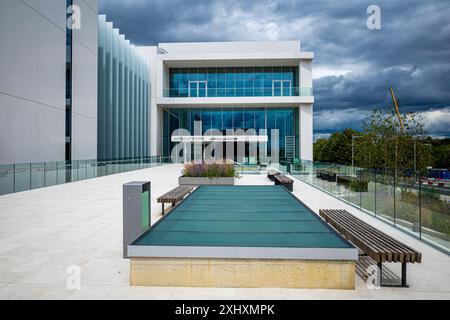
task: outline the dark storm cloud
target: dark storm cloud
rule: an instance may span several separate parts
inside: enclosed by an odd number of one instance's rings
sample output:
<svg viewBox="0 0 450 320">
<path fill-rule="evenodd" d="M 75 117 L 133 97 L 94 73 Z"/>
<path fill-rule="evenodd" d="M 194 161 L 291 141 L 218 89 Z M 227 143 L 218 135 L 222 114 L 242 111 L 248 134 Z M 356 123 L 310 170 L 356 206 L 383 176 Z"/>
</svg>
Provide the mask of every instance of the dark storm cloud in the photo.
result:
<svg viewBox="0 0 450 320">
<path fill-rule="evenodd" d="M 205 0 L 162 0 L 158 1 L 132 0 L 100 0 L 100 10 L 136 44 L 151 45 L 159 42 L 182 41 L 280 40 L 300 39 L 303 51 L 314 51 L 315 88 L 315 127 L 319 130 L 334 130 L 352 126 L 356 128 L 360 126 L 362 115 L 375 108 L 383 108 L 391 104 L 387 89 L 393 85 L 400 100 L 402 111 L 422 112 L 426 119 L 440 118 L 439 132 L 445 131 L 450 136 L 450 114 L 445 106 L 450 106 L 450 6 L 449 0 L 437 1 L 378 1 L 374 0 L 318 1 L 263 0 L 257 1 Z M 382 17 L 382 30 L 368 30 L 366 26 L 367 15 L 366 10 L 370 4 L 380 5 Z M 436 127 L 430 119 L 428 129 L 430 133 L 436 132 Z M 349 112 L 359 115 L 349 117 Z"/>
</svg>

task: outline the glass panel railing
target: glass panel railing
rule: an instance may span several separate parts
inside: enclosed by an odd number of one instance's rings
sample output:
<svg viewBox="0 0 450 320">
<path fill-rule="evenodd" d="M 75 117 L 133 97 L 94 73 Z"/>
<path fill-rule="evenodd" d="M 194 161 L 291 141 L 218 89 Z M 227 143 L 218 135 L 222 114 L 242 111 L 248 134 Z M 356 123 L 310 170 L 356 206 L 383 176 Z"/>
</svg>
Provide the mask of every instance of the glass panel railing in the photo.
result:
<svg viewBox="0 0 450 320">
<path fill-rule="evenodd" d="M 46 187 L 61 184 L 89 179 L 119 173 L 137 170 L 163 165 L 172 163 L 170 157 L 154 156 L 144 158 L 109 161 L 98 161 L 94 159 L 86 160 L 75 160 L 70 162 L 60 161 L 34 163 L 14 164 L 8 164 L 0 165 L 0 195 Z"/>
<path fill-rule="evenodd" d="M 439 244 L 444 247 L 448 248 L 450 237 L 450 188 L 446 187 L 434 186 L 419 183 L 419 195 L 418 199 L 411 200 L 415 203 L 419 202 L 419 214 L 420 233 L 422 238 Z"/>
<path fill-rule="evenodd" d="M 421 183 L 420 177 L 390 169 L 376 170 L 340 165 L 302 160 L 296 168 L 291 171 L 291 175 L 304 182 L 309 184 L 370 214 L 443 250 L 450 254 L 450 187 L 449 182 L 438 185 Z M 283 166 L 277 169 L 283 170 Z"/>
<path fill-rule="evenodd" d="M 31 185 L 31 189 L 35 189 L 44 187 L 45 185 L 45 163 L 32 163 L 30 167 L 31 173 L 31 180 L 30 178 Z"/>
<path fill-rule="evenodd" d="M 395 221 L 398 226 L 407 229 L 408 231 L 416 233 L 416 235 L 420 236 L 420 207 L 419 188 L 418 179 L 412 176 L 401 175 L 397 177 L 398 181 L 396 189 L 396 200 Z"/>
<path fill-rule="evenodd" d="M 28 190 L 32 189 L 31 188 L 31 164 L 15 164 L 14 169 L 14 192 L 18 192 Z"/>
<path fill-rule="evenodd" d="M 169 88 L 163 89 L 163 96 L 173 98 L 181 98 L 226 97 L 271 97 L 278 96 L 276 97 L 289 96 L 304 96 L 306 97 L 313 96 L 313 87 L 285 87 L 281 88 L 269 87 L 246 87 L 244 88 L 212 88 L 204 89 L 199 93 L 196 89 L 194 93 L 187 88 Z"/>
<path fill-rule="evenodd" d="M 0 165 L 0 195 L 3 194 L 13 193 L 14 191 L 14 165 Z"/>
<path fill-rule="evenodd" d="M 45 176 L 45 182 L 44 186 L 50 186 L 59 184 L 58 179 L 58 162 L 48 162 L 44 163 L 44 169 L 45 173 L 44 178 Z"/>
</svg>

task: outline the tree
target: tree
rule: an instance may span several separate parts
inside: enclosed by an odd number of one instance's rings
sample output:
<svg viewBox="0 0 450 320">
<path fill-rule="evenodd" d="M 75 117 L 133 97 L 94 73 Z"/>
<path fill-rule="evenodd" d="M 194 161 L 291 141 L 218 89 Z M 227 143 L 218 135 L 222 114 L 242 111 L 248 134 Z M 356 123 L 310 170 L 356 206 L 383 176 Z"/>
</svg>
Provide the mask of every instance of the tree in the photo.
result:
<svg viewBox="0 0 450 320">
<path fill-rule="evenodd" d="M 433 139 L 429 136 L 426 141 L 431 150 L 432 162 L 432 166 L 435 168 L 450 169 L 450 138 L 440 139 Z"/>
<path fill-rule="evenodd" d="M 424 128 L 423 119 L 414 113 L 406 113 L 401 115 L 405 131 L 402 131 L 395 110 L 384 112 L 380 110 L 375 110 L 364 120 L 362 133 L 352 129 L 346 129 L 342 132 L 334 132 L 329 139 L 318 139 L 314 146 L 314 160 L 319 161 L 347 165 L 352 165 L 352 140 L 354 136 L 355 165 L 359 167 L 388 170 L 395 169 L 412 173 L 414 169 L 424 173 L 429 166 L 445 168 L 450 166 L 450 139 L 446 139 L 443 143 L 424 136 Z"/>
<path fill-rule="evenodd" d="M 333 163 L 345 165 L 350 165 L 352 161 L 352 136 L 361 134 L 357 131 L 352 129 L 346 129 L 342 132 L 336 132 L 331 135 L 329 139 L 321 139 L 317 140 L 314 146 L 314 160 L 317 161 Z"/>
<path fill-rule="evenodd" d="M 356 158 L 358 166 L 370 168 L 382 168 L 386 169 L 391 168 L 406 171 L 415 169 L 419 171 L 425 170 L 431 163 L 430 151 L 427 152 L 426 139 L 423 135 L 424 131 L 423 119 L 413 112 L 402 114 L 401 117 L 404 128 L 402 132 L 395 110 L 389 110 L 385 113 L 380 110 L 375 110 L 365 119 L 363 127 L 363 135 L 358 141 L 358 150 Z"/>
</svg>

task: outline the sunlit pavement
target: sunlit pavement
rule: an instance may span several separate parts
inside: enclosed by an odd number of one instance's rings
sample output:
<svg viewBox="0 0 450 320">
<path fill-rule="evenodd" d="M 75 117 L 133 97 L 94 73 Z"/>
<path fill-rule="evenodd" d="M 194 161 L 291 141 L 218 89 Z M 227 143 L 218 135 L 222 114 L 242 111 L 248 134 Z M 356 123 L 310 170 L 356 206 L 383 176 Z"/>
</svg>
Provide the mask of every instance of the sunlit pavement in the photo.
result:
<svg viewBox="0 0 450 320">
<path fill-rule="evenodd" d="M 298 180 L 294 184 L 294 194 L 317 213 L 320 208 L 343 208 L 423 253 L 423 264 L 408 264 L 408 280 L 410 288 L 393 288 L 369 289 L 362 277 L 371 261 L 365 260 L 358 263 L 357 289 L 352 291 L 336 290 L 287 289 L 269 288 L 253 289 L 231 288 L 179 288 L 129 287 L 129 261 L 122 258 L 122 184 L 131 181 L 151 180 L 152 186 L 151 190 L 152 208 L 152 224 L 160 218 L 161 207 L 156 202 L 157 197 L 177 186 L 181 168 L 178 164 L 163 166 L 14 194 L 0 196 L 0 299 L 450 299 L 450 257 L 362 212 Z M 271 184 L 265 175 L 246 175 L 237 180 L 237 184 Z M 384 272 L 398 280 L 400 264 L 385 264 Z M 80 270 L 80 289 L 76 288 L 77 281 L 73 282 L 73 270 Z"/>
</svg>

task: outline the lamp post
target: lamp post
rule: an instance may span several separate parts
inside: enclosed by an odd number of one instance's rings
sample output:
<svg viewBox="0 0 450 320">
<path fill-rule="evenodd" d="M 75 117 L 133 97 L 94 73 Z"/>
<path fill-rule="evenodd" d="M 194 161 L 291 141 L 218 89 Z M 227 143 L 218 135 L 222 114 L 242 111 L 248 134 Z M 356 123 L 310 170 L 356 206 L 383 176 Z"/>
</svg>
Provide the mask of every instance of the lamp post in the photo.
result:
<svg viewBox="0 0 450 320">
<path fill-rule="evenodd" d="M 354 144 L 355 138 L 359 138 L 364 136 L 361 135 L 352 135 L 352 170 L 354 166 L 354 155 L 355 151 L 354 148 Z"/>
</svg>

